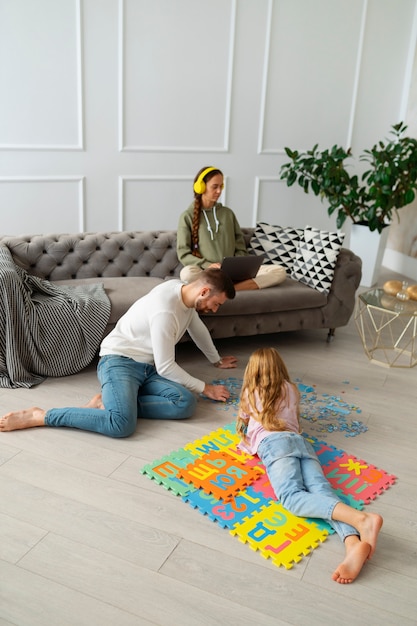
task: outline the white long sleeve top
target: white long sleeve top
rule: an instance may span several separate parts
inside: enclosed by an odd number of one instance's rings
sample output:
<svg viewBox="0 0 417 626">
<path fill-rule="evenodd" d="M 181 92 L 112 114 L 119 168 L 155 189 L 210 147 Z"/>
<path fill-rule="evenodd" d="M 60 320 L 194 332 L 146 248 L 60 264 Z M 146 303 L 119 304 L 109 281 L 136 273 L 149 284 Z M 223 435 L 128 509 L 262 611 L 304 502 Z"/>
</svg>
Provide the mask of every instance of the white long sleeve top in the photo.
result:
<svg viewBox="0 0 417 626">
<path fill-rule="evenodd" d="M 101 343 L 100 356 L 112 354 L 128 357 L 137 361 L 154 365 L 159 375 L 178 383 L 195 392 L 202 393 L 205 386 L 204 382 L 192 376 L 178 365 L 175 360 L 175 346 L 186 331 L 197 346 L 212 364 L 220 360 L 220 356 L 214 345 L 209 332 L 195 309 L 186 307 L 181 296 L 182 281 L 174 279 L 160 284 L 145 296 L 136 301 L 119 320 L 115 328 Z"/>
</svg>

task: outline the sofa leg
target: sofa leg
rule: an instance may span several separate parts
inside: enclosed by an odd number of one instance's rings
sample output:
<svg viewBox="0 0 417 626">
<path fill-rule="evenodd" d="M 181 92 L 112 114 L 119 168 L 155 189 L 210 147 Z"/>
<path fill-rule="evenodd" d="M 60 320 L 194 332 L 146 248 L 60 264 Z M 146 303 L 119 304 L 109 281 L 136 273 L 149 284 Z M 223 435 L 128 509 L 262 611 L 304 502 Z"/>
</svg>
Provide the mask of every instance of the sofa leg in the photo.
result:
<svg viewBox="0 0 417 626">
<path fill-rule="evenodd" d="M 335 333 L 335 328 L 330 328 L 328 332 L 327 339 L 327 343 L 329 343 L 333 341 Z"/>
</svg>

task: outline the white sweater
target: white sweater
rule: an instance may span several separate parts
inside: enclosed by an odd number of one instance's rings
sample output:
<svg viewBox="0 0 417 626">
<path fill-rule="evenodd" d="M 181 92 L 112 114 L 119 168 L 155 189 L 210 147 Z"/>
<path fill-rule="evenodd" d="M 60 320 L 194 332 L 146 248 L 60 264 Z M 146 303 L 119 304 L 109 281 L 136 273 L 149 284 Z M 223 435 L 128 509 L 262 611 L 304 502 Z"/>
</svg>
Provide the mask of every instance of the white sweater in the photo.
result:
<svg viewBox="0 0 417 626">
<path fill-rule="evenodd" d="M 190 375 L 175 362 L 175 346 L 186 331 L 211 363 L 218 362 L 220 356 L 214 345 L 209 332 L 194 308 L 186 307 L 181 296 L 182 281 L 176 280 L 169 280 L 154 288 L 145 296 L 136 301 L 119 320 L 115 328 L 101 343 L 100 356 L 111 354 L 128 357 L 139 362 L 154 364 L 159 375 L 178 383 L 195 392 L 202 393 L 205 386 L 204 382 Z"/>
</svg>

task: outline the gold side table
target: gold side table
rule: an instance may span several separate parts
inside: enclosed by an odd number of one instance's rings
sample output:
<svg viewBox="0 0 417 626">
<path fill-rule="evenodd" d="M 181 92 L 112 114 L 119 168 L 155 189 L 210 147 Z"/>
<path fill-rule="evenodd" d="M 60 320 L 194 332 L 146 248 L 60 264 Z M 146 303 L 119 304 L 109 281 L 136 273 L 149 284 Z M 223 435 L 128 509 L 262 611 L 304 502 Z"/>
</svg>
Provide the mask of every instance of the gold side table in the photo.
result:
<svg viewBox="0 0 417 626">
<path fill-rule="evenodd" d="M 417 301 L 400 301 L 396 297 L 387 295 L 382 289 L 377 288 L 364 292 L 358 296 L 355 314 L 355 321 L 365 352 L 370 360 L 374 363 L 388 367 L 414 367 L 417 363 Z"/>
</svg>

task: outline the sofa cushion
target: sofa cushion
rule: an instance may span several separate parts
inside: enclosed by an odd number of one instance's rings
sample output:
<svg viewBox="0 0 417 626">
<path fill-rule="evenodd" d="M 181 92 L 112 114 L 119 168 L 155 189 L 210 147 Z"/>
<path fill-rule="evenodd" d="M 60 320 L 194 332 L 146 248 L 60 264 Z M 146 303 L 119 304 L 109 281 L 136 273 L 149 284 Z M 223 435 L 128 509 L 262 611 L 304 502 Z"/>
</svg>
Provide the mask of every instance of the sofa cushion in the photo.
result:
<svg viewBox="0 0 417 626">
<path fill-rule="evenodd" d="M 336 263 L 344 238 L 344 233 L 324 231 L 308 226 L 304 230 L 304 236 L 299 242 L 294 261 L 291 277 L 325 294 L 329 292 L 332 282 Z"/>
<path fill-rule="evenodd" d="M 327 305 L 327 299 L 326 295 L 303 284 L 290 278 L 286 278 L 284 282 L 279 285 L 265 289 L 250 291 L 238 291 L 234 300 L 225 302 L 220 308 L 218 314 L 209 314 L 207 315 L 229 316 L 234 316 L 244 314 L 255 314 L 261 316 L 266 313 L 272 313 L 286 311 L 298 310 L 321 307 Z"/>
<path fill-rule="evenodd" d="M 254 233 L 250 242 L 250 249 L 259 255 L 265 254 L 265 264 L 278 264 L 282 266 L 291 273 L 299 241 L 302 238 L 304 233 L 303 229 L 298 229 L 291 227 L 284 227 L 267 224 L 259 221 L 256 226 Z"/>
<path fill-rule="evenodd" d="M 154 277 L 107 277 L 101 278 L 74 279 L 54 281 L 55 285 L 68 285 L 72 286 L 95 283 L 102 283 L 111 304 L 111 313 L 107 324 L 115 324 L 120 318 L 135 301 L 145 295 L 154 287 L 164 281 L 162 279 Z"/>
</svg>

